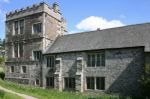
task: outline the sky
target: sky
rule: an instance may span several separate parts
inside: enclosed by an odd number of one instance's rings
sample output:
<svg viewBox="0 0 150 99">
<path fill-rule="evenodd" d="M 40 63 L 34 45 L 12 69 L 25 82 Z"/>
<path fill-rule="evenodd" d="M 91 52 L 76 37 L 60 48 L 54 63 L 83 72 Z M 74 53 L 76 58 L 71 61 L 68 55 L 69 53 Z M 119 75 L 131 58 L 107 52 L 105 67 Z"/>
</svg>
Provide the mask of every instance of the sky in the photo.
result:
<svg viewBox="0 0 150 99">
<path fill-rule="evenodd" d="M 60 11 L 67 22 L 67 31 L 70 33 L 76 33 L 78 32 L 96 30 L 97 28 L 104 29 L 109 28 L 122 26 L 136 24 L 145 23 L 150 22 L 150 0 L 0 0 L 0 38 L 4 39 L 5 37 L 5 14 L 11 11 L 25 7 L 36 3 L 43 2 L 43 1 L 49 4 L 50 5 L 55 2 L 57 2 L 60 8 Z"/>
</svg>

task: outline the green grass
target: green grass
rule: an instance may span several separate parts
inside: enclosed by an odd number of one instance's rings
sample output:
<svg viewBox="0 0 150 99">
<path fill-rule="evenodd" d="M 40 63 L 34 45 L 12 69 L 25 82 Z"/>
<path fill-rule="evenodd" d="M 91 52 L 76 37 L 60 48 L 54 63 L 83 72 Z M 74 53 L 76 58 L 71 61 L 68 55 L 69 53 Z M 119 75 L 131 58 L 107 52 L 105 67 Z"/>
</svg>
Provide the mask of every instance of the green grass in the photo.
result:
<svg viewBox="0 0 150 99">
<path fill-rule="evenodd" d="M 0 90 L 0 99 L 25 99 L 21 97 L 14 94 L 8 93 Z"/>
<path fill-rule="evenodd" d="M 21 93 L 29 95 L 36 97 L 40 99 L 133 99 L 129 97 L 120 97 L 119 95 L 115 95 L 101 94 L 86 94 L 71 92 L 59 92 L 56 90 L 49 90 L 40 88 L 27 86 L 23 85 L 19 85 L 14 83 L 0 80 L 0 85 L 8 89 Z M 16 99 L 15 97 L 14 99 Z"/>
</svg>

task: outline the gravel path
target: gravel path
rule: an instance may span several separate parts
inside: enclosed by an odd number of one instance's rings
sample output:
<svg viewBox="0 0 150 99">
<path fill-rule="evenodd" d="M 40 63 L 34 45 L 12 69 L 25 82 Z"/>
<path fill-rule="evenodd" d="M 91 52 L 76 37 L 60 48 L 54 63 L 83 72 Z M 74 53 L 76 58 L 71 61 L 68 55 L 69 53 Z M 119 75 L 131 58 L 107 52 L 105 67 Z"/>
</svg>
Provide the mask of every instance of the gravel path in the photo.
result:
<svg viewBox="0 0 150 99">
<path fill-rule="evenodd" d="M 23 94 L 15 92 L 11 90 L 9 90 L 0 86 L 0 90 L 2 90 L 6 92 L 8 92 L 14 94 L 15 94 L 24 98 L 25 99 L 36 99 L 38 98 L 34 98 L 34 97 Z"/>
</svg>

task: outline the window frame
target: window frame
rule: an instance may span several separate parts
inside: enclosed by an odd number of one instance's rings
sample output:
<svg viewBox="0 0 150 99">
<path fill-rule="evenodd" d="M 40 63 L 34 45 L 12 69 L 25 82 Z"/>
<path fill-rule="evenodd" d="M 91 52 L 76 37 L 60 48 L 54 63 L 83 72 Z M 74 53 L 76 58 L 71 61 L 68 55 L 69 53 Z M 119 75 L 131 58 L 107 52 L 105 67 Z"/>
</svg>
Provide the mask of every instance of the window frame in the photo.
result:
<svg viewBox="0 0 150 99">
<path fill-rule="evenodd" d="M 27 71 L 27 66 L 22 66 L 21 67 L 21 73 L 23 74 L 27 74 Z M 25 69 L 26 72 L 25 72 L 24 72 L 23 67 L 25 67 L 26 69 L 26 71 Z"/>
<path fill-rule="evenodd" d="M 35 79 L 35 85 L 38 86 L 40 85 L 40 79 Z M 37 81 L 39 81 L 39 84 L 37 84 Z"/>
<path fill-rule="evenodd" d="M 86 59 L 87 61 L 86 62 L 87 65 L 85 66 L 89 68 L 101 68 L 101 67 L 105 67 L 105 64 L 106 64 L 105 51 L 101 51 L 101 52 L 90 52 L 90 53 L 87 53 L 87 59 Z M 98 62 L 97 59 L 98 59 L 98 54 L 100 56 L 99 66 L 97 65 L 98 64 L 97 62 Z M 92 55 L 94 55 L 95 60 L 92 60 L 92 58 L 91 57 L 93 57 Z M 92 66 L 92 62 L 94 62 L 94 66 Z M 90 55 L 90 62 L 89 62 L 89 55 Z M 89 65 L 89 64 L 91 64 Z M 104 55 L 104 56 L 103 55 Z M 90 65 L 91 65 L 91 66 Z"/>
<path fill-rule="evenodd" d="M 41 61 L 43 59 L 43 55 L 41 50 L 34 50 L 32 51 L 32 60 L 34 60 L 34 61 Z M 36 58 L 35 58 L 35 52 L 39 52 L 40 54 L 39 54 L 40 55 L 40 59 L 37 58 L 37 55 L 36 55 Z M 36 53 L 36 54 L 38 54 Z"/>
<path fill-rule="evenodd" d="M 51 68 L 55 68 L 56 63 L 55 62 L 56 60 L 55 55 L 49 55 L 47 56 L 46 57 L 46 67 Z M 53 62 L 51 62 L 51 65 L 48 66 L 48 57 L 53 57 Z M 50 66 L 52 65 L 53 63 L 53 66 Z"/>
<path fill-rule="evenodd" d="M 98 76 L 94 77 L 93 76 L 88 76 L 86 77 L 86 82 L 85 82 L 86 84 L 85 85 L 86 85 L 86 90 L 105 91 L 106 89 L 105 89 L 106 88 L 106 77 L 103 76 L 100 76 L 98 77 Z M 87 83 L 87 78 L 93 78 L 94 81 L 93 81 L 94 83 L 93 83 L 94 85 L 93 84 L 94 88 L 93 89 L 88 89 L 88 83 Z M 104 88 L 99 89 L 97 88 L 97 78 L 101 78 L 101 79 L 104 78 L 104 80 L 100 82 L 103 82 L 104 86 L 100 86 Z M 104 81 L 104 82 L 103 81 Z"/>
<path fill-rule="evenodd" d="M 55 77 L 53 76 L 49 76 L 51 77 L 46 77 L 46 87 L 49 88 L 55 88 Z"/>
<path fill-rule="evenodd" d="M 13 35 L 17 35 L 21 35 L 25 33 L 25 18 L 22 18 L 22 19 L 16 20 L 13 22 Z M 23 33 L 20 33 L 20 27 L 21 29 L 20 25 L 21 27 L 20 23 L 23 19 L 23 26 L 24 28 L 23 29 Z M 17 22 L 17 25 L 18 29 L 17 27 L 18 33 L 16 34 L 16 30 L 15 25 L 16 27 L 15 23 Z"/>
<path fill-rule="evenodd" d="M 64 77 L 64 89 L 67 90 L 75 90 L 76 88 L 76 81 L 75 77 Z M 67 86 L 65 85 L 68 84 Z M 66 81 L 67 79 L 67 83 Z M 71 88 L 70 86 L 71 84 Z M 71 81 L 71 82 L 70 83 L 70 81 Z M 72 84 L 73 84 L 73 85 L 72 86 Z"/>
<path fill-rule="evenodd" d="M 10 67 L 10 73 L 14 73 L 15 71 L 15 67 L 13 66 L 11 66 Z M 12 67 L 13 67 L 13 71 L 12 68 Z"/>
<path fill-rule="evenodd" d="M 43 32 L 43 23 L 41 22 L 36 22 L 32 24 L 32 34 L 39 34 Z M 36 24 L 41 24 L 41 32 L 35 32 L 34 29 L 34 25 L 38 25 Z"/>
<path fill-rule="evenodd" d="M 20 42 L 16 42 L 14 43 L 13 44 L 13 50 L 12 54 L 13 58 L 20 58 L 24 56 L 24 43 L 23 42 L 19 43 Z M 22 45 L 22 52 L 21 49 L 21 43 Z M 14 49 L 17 48 L 17 50 Z M 21 55 L 21 53 L 22 53 L 22 54 Z"/>
</svg>

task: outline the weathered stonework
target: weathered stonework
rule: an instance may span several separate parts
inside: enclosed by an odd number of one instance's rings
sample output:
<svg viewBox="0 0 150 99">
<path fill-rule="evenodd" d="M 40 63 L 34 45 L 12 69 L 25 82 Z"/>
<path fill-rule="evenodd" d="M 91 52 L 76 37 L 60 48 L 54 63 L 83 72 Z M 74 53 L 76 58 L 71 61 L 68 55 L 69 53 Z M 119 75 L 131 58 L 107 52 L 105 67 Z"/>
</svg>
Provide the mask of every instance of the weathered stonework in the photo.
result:
<svg viewBox="0 0 150 99">
<path fill-rule="evenodd" d="M 21 83 L 35 85 L 35 81 L 36 79 L 40 80 L 40 85 L 38 86 L 42 86 L 42 62 L 37 61 L 33 59 L 33 51 L 40 51 L 44 52 L 49 45 L 52 44 L 56 37 L 63 34 L 66 31 L 65 26 L 65 22 L 62 17 L 60 13 L 57 11 L 54 12 L 55 8 L 51 8 L 45 3 L 41 3 L 32 6 L 11 12 L 6 15 L 6 50 L 7 58 L 5 64 L 6 62 L 6 74 L 5 79 L 7 80 L 16 82 Z M 14 35 L 14 22 L 19 20 L 23 19 L 24 19 L 24 33 L 22 34 Z M 17 58 L 13 57 L 14 51 L 13 52 L 14 43 L 23 43 L 23 49 L 24 49 L 23 53 L 23 57 L 21 57 Z M 33 33 L 33 27 L 32 25 L 36 23 L 42 23 L 42 33 L 34 34 Z M 21 66 L 26 66 L 27 70 L 28 71 L 24 74 L 21 73 Z M 10 73 L 10 66 L 14 66 L 15 68 L 13 69 L 15 69 L 13 73 Z M 55 5 L 56 7 L 58 6 L 56 5 Z"/>
<path fill-rule="evenodd" d="M 91 92 L 95 92 L 95 90 L 87 90 L 86 87 L 86 77 L 105 77 L 106 81 L 105 82 L 105 89 L 104 91 L 100 90 L 97 90 L 97 92 L 116 93 L 118 93 L 122 95 L 140 95 L 140 89 L 138 80 L 139 80 L 141 75 L 143 71 L 144 61 L 144 50 L 141 46 L 141 48 L 134 48 L 116 49 L 104 50 L 105 56 L 105 66 L 103 67 L 87 67 L 87 53 L 89 52 L 80 52 L 56 54 L 56 58 L 60 58 L 62 61 L 61 60 L 62 73 L 60 77 L 61 77 L 62 81 L 61 80 L 62 84 L 58 86 L 58 82 L 60 80 L 55 80 L 56 82 L 56 87 L 54 88 L 58 89 L 61 85 L 63 88 L 64 91 L 64 77 L 75 77 L 76 89 L 74 90 L 78 91 Z M 45 76 L 51 75 L 55 75 L 55 74 L 57 70 L 54 71 L 50 73 L 50 69 L 48 68 L 46 68 L 46 64 L 44 65 L 43 66 L 43 80 L 45 80 Z M 79 71 L 81 72 L 77 72 L 77 59 L 79 58 L 83 58 L 82 68 L 83 69 Z"/>
</svg>

